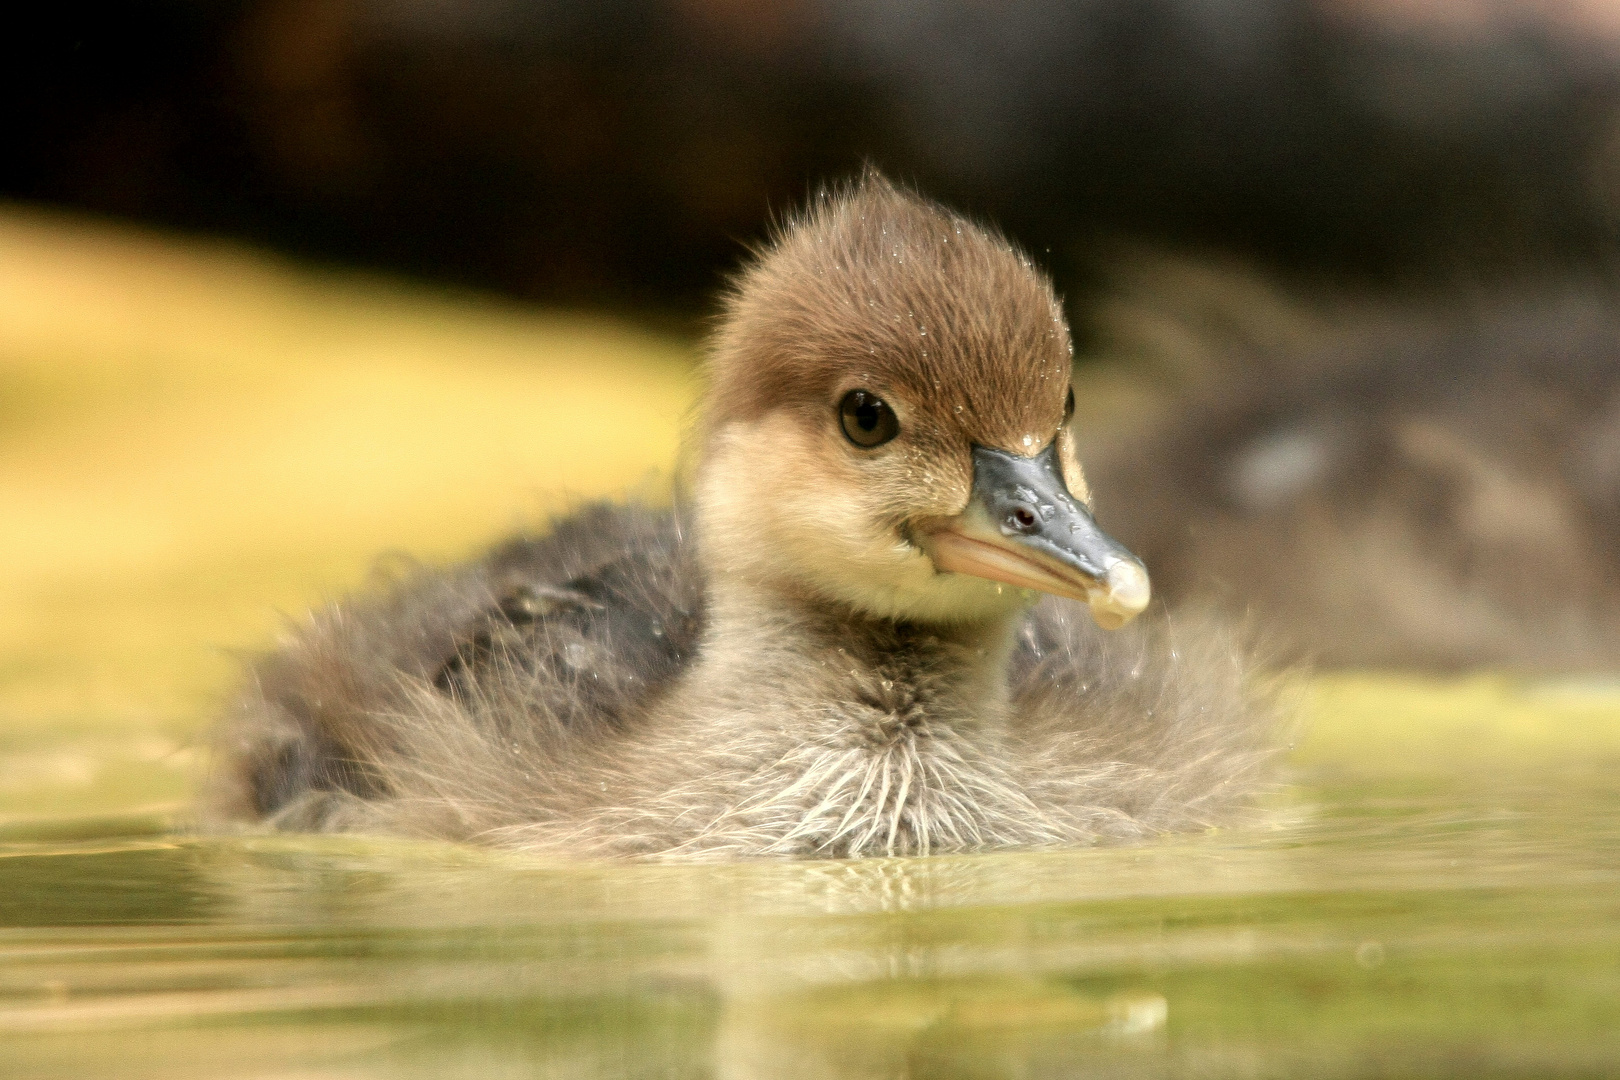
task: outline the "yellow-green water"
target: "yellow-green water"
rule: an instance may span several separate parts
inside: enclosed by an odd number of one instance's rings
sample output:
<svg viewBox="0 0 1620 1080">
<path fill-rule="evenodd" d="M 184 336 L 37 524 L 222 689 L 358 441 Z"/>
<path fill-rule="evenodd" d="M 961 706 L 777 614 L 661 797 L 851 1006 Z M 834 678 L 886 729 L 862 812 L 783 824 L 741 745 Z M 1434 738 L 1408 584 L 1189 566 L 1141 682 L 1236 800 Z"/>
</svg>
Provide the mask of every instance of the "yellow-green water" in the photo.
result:
<svg viewBox="0 0 1620 1080">
<path fill-rule="evenodd" d="M 569 495 L 624 489 L 670 458 L 690 389 L 686 348 L 604 322 L 527 314 L 267 265 L 249 257 L 10 213 L 0 225 L 0 631 L 0 1077 L 300 1078 L 425 1077 L 1575 1077 L 1620 1075 L 1620 681 L 1368 675 L 1317 677 L 1300 691 L 1301 734 L 1267 825 L 1134 847 L 1031 855 L 693 867 L 568 865 L 447 846 L 345 838 L 192 838 L 177 830 L 198 765 L 194 746 L 240 650 L 268 643 L 278 617 L 360 580 L 371 555 L 389 546 L 449 558 Z"/>
</svg>

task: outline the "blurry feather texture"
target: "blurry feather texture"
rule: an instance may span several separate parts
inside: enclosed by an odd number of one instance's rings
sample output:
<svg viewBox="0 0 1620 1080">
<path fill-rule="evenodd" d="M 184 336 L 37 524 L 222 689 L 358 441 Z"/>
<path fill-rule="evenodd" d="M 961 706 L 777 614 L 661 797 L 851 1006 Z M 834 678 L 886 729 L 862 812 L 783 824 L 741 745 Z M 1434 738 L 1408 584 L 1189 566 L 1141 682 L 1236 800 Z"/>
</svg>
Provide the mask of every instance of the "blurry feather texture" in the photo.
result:
<svg viewBox="0 0 1620 1080">
<path fill-rule="evenodd" d="M 1193 612 L 1108 634 L 1090 625 L 1094 614 L 1116 626 L 1148 601 L 1133 557 L 1096 528 L 1072 447 L 1068 333 L 1047 280 L 1001 237 L 870 175 L 852 187 L 817 198 L 739 278 L 713 345 L 695 478 L 675 510 L 595 504 L 459 569 L 416 569 L 313 616 L 259 665 L 221 732 L 222 769 L 209 806 L 216 818 L 258 819 L 281 828 L 386 831 L 589 856 L 868 856 L 1082 844 L 1202 827 L 1239 817 L 1261 780 L 1274 732 L 1275 700 L 1233 630 Z M 942 571 L 928 547 L 948 532 L 961 549 L 1000 552 L 990 571 Z M 843 405 L 854 397 L 897 416 L 887 436 L 861 440 Z M 1018 527 L 979 526 L 990 489 L 1028 509 Z M 1034 606 L 1019 565 L 1091 605 L 1050 596 Z M 1020 554 L 1033 531 L 1053 554 L 1037 565 Z"/>
<path fill-rule="evenodd" d="M 1115 530 L 1152 564 L 1161 596 L 1225 597 L 1325 664 L 1490 665 L 1559 670 L 1620 668 L 1620 304 L 1608 285 L 1536 281 L 1394 303 L 1360 299 L 1289 296 L 1237 268 L 1177 261 L 1143 262 L 1099 318 L 1103 353 L 1116 359 L 1081 378 L 1138 387 L 1135 410 L 1119 410 L 1082 431 L 1083 453 Z"/>
<path fill-rule="evenodd" d="M 857 856 L 1118 841 L 1233 821 L 1262 782 L 1273 745 L 1275 693 L 1249 665 L 1247 648 L 1231 626 L 1200 612 L 1148 619 L 1118 632 L 1102 632 L 1079 603 L 1049 597 L 1021 619 L 1010 667 L 1012 707 L 1005 727 L 934 713 L 930 700 L 958 671 L 952 651 L 920 629 L 889 625 L 863 639 L 827 645 L 828 654 L 866 652 L 879 658 L 858 686 L 860 724 L 846 726 L 814 682 L 779 686 L 767 674 L 735 690 L 751 699 L 758 724 L 718 724 L 677 738 L 656 729 L 657 704 L 696 655 L 703 623 L 703 591 L 688 535 L 672 512 L 595 504 L 540 538 L 513 541 L 469 567 L 448 571 L 417 569 L 373 593 L 312 615 L 283 649 L 262 662 L 222 732 L 221 750 L 234 766 L 218 776 L 210 804 L 217 815 L 265 819 L 279 828 L 405 833 L 589 855 L 734 856 Z"/>
</svg>

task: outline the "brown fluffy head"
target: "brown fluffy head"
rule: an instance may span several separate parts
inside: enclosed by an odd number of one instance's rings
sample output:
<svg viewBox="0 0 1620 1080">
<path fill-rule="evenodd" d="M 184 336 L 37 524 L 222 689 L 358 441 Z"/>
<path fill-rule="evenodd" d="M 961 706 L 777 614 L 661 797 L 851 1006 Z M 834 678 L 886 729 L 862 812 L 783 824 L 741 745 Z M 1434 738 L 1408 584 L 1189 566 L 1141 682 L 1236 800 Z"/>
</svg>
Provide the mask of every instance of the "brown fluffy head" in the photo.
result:
<svg viewBox="0 0 1620 1080">
<path fill-rule="evenodd" d="M 791 219 L 733 286 L 711 356 L 708 419 L 750 419 L 783 406 L 823 408 L 829 388 L 851 378 L 929 413 L 931 425 L 977 444 L 1021 453 L 1050 438 L 1067 392 L 1072 348 L 1060 305 L 1045 277 L 1001 236 L 870 173 L 850 189 L 820 193 L 803 213 Z"/>
<path fill-rule="evenodd" d="M 1032 456 L 1057 438 L 1067 483 L 1077 497 L 1086 497 L 1065 419 L 1072 356 L 1068 331 L 1051 285 L 1026 257 L 998 235 L 870 174 L 848 189 L 822 194 L 784 228 L 736 282 L 711 350 L 698 487 L 710 560 L 727 575 L 752 577 L 834 598 L 878 615 L 955 621 L 1020 602 L 989 582 L 938 573 L 910 540 L 916 526 L 962 512 L 973 482 L 971 448 L 976 445 Z M 838 403 L 856 388 L 881 396 L 900 420 L 900 436 L 877 448 L 859 448 L 841 433 Z"/>
</svg>

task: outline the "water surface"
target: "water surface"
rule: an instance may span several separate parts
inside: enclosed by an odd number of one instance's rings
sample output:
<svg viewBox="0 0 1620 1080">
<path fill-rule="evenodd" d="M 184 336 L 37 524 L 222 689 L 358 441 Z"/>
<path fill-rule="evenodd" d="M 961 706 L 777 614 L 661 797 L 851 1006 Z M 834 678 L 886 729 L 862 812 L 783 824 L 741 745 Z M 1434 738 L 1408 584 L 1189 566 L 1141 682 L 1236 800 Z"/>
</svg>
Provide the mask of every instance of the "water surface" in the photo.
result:
<svg viewBox="0 0 1620 1080">
<path fill-rule="evenodd" d="M 1319 679 L 1304 706 L 1310 728 L 1292 754 L 1291 783 L 1256 826 L 1132 847 L 1021 855 L 696 866 L 568 864 L 452 846 L 369 839 L 278 836 L 199 838 L 172 831 L 173 811 L 11 820 L 0 865 L 0 1075 L 142 1077 L 472 1077 L 1600 1076 L 1620 1070 L 1620 694 L 1602 685 L 1363 678 Z"/>
</svg>

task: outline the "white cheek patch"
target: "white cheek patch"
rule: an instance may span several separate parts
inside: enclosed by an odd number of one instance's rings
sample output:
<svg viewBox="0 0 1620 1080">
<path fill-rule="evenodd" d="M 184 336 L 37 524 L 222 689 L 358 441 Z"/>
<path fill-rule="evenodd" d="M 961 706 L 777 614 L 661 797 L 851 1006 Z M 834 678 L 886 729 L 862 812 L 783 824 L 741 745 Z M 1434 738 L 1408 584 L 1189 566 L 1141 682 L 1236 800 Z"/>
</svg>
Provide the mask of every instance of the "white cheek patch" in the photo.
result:
<svg viewBox="0 0 1620 1080">
<path fill-rule="evenodd" d="M 820 579 L 839 576 L 841 568 L 856 564 L 871 566 L 902 563 L 908 551 L 865 505 L 861 480 L 842 463 L 819 451 L 813 438 L 788 416 L 775 413 L 752 425 L 735 425 L 716 436 L 700 487 L 707 536 L 728 552 L 727 566 L 748 566 L 778 576 Z"/>
<path fill-rule="evenodd" d="M 706 558 L 715 569 L 761 583 L 794 583 L 878 616 L 940 620 L 967 618 L 1023 601 L 1011 590 L 977 578 L 938 573 L 928 555 L 895 533 L 885 496 L 843 460 L 818 445 L 815 436 L 785 414 L 773 414 L 752 425 L 734 425 L 716 436 L 699 485 Z"/>
</svg>

